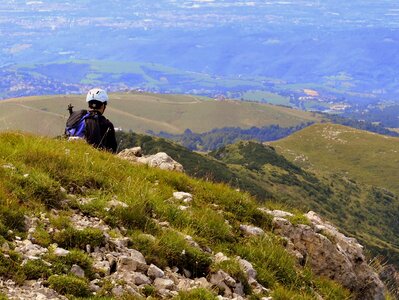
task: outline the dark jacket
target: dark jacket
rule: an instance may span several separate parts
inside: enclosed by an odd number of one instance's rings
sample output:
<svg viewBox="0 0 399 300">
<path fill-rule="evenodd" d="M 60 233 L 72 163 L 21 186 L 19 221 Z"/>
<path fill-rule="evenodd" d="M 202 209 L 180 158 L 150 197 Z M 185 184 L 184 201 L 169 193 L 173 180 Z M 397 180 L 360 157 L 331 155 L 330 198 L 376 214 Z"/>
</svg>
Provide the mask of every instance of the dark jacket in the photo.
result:
<svg viewBox="0 0 399 300">
<path fill-rule="evenodd" d="M 99 112 L 94 110 L 90 112 L 90 116 L 86 118 L 86 129 L 85 138 L 87 142 L 97 148 L 106 150 L 111 152 L 116 153 L 117 149 L 117 144 L 116 140 L 114 127 L 112 123 Z"/>
</svg>

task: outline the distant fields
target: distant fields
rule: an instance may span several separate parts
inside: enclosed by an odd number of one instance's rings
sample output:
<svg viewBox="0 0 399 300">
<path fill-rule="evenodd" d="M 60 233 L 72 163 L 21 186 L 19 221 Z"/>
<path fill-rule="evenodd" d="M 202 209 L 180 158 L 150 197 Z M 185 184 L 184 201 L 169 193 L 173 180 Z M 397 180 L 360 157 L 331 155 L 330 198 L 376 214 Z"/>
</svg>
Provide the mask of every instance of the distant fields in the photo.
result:
<svg viewBox="0 0 399 300">
<path fill-rule="evenodd" d="M 217 101 L 204 97 L 185 95 L 155 94 L 141 93 L 118 93 L 110 95 L 111 99 L 105 115 L 113 122 L 116 127 L 143 133 L 149 130 L 156 132 L 163 131 L 176 134 L 181 133 L 187 128 L 199 133 L 222 127 L 238 127 L 245 128 L 266 126 L 276 124 L 284 127 L 288 127 L 311 121 L 318 122 L 322 118 L 316 114 L 272 105 L 248 102 L 232 101 Z M 69 103 L 73 104 L 76 110 L 86 108 L 85 96 L 71 95 L 43 96 L 9 99 L 0 101 L 0 130 L 20 130 L 52 136 L 58 135 L 62 133 L 68 116 L 67 107 Z"/>
<path fill-rule="evenodd" d="M 246 100 L 250 100 L 279 105 L 283 105 L 290 106 L 290 98 L 288 97 L 284 97 L 280 95 L 273 93 L 261 91 L 248 91 L 244 93 L 242 97 Z"/>
<path fill-rule="evenodd" d="M 399 138 L 389 137 L 355 129 L 339 125 L 325 124 L 315 124 L 288 137 L 279 141 L 271 143 L 280 153 L 300 165 L 313 170 L 320 170 L 340 174 L 344 177 L 348 177 L 370 185 L 384 187 L 396 193 L 399 193 Z"/>
</svg>

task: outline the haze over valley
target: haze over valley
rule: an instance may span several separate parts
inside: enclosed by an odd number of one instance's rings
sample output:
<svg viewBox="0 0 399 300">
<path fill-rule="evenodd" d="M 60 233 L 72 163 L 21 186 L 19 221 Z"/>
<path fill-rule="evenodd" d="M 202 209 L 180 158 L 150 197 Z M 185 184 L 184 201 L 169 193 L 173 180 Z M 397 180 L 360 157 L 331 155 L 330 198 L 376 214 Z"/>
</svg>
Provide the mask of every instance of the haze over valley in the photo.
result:
<svg viewBox="0 0 399 300">
<path fill-rule="evenodd" d="M 114 91 L 136 89 L 166 93 L 182 93 L 260 101 L 304 109 L 345 113 L 355 118 L 379 122 L 389 119 L 388 127 L 399 127 L 394 114 L 398 112 L 399 78 L 398 30 L 399 26 L 399 4 L 395 1 L 306 1 L 225 1 L 219 0 L 177 1 L 165 0 L 154 3 L 146 1 L 110 1 L 99 3 L 95 1 L 48 1 L 3 1 L 0 5 L 0 28 L 3 38 L 0 42 L 0 73 L 3 79 L 0 85 L 0 96 L 4 98 L 48 94 L 82 93 L 94 85 L 100 85 Z M 373 117 L 364 115 L 371 110 Z"/>
</svg>

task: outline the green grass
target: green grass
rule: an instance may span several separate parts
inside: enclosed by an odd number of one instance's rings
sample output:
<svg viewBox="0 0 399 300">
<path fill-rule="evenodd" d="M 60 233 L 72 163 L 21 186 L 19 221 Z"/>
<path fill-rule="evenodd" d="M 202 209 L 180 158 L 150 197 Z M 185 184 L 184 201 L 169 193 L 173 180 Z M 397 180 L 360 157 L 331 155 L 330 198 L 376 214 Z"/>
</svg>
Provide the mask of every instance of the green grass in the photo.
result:
<svg viewBox="0 0 399 300">
<path fill-rule="evenodd" d="M 49 278 L 48 282 L 50 287 L 59 293 L 63 295 L 68 295 L 80 297 L 85 297 L 90 295 L 90 292 L 88 282 L 83 279 L 74 276 L 68 275 L 54 275 Z"/>
<path fill-rule="evenodd" d="M 175 300 L 213 300 L 217 299 L 215 295 L 209 291 L 205 289 L 196 289 L 186 292 L 180 292 L 179 295 L 173 298 Z"/>
<path fill-rule="evenodd" d="M 53 240 L 61 247 L 68 249 L 78 248 L 83 250 L 86 249 L 86 245 L 89 244 L 93 248 L 101 246 L 105 243 L 105 239 L 102 231 L 98 229 L 90 228 L 86 228 L 82 230 L 77 230 L 71 227 L 70 227 L 58 232 L 54 235 Z"/>
<path fill-rule="evenodd" d="M 310 169 L 321 170 L 337 173 L 371 185 L 384 187 L 394 192 L 399 193 L 399 185 L 397 179 L 399 176 L 399 168 L 397 167 L 399 162 L 399 139 L 397 138 L 384 136 L 339 125 L 327 124 L 316 124 L 275 143 L 271 143 L 277 147 L 277 150 L 285 155 L 290 159 Z M 301 155 L 305 155 L 306 159 L 303 163 L 297 158 Z"/>
<path fill-rule="evenodd" d="M 159 267 L 174 266 L 188 270 L 195 276 L 207 276 L 212 268 L 211 256 L 188 242 L 184 236 L 190 235 L 199 246 L 221 251 L 233 259 L 238 255 L 251 261 L 257 270 L 259 281 L 272 289 L 293 290 L 314 297 L 312 289 L 318 278 L 294 262 L 271 232 L 271 219 L 257 210 L 258 205 L 249 194 L 236 191 L 223 184 L 216 184 L 191 178 L 184 174 L 164 171 L 143 166 L 133 165 L 110 154 L 96 150 L 82 142 L 70 142 L 26 135 L 19 133 L 5 133 L 0 135 L 0 212 L 5 212 L 4 233 L 13 228 L 24 234 L 27 229 L 20 227 L 17 216 L 47 214 L 53 226 L 65 229 L 49 236 L 40 231 L 37 237 L 44 246 L 51 243 L 50 252 L 43 258 L 52 264 L 47 268 L 40 262 L 30 263 L 21 269 L 19 255 L 0 256 L 0 274 L 22 282 L 27 278 L 39 277 L 48 278 L 49 286 L 61 293 L 82 297 L 89 296 L 86 280 L 69 275 L 71 265 L 76 264 L 84 269 L 87 278 L 92 279 L 94 275 L 91 259 L 80 249 L 86 244 L 101 245 L 103 235 L 99 231 L 87 229 L 79 231 L 70 227 L 69 217 L 72 208 L 86 214 L 104 219 L 111 228 L 126 226 L 133 246 L 145 255 L 147 262 L 155 262 Z M 244 223 L 260 226 L 268 232 L 268 237 L 248 239 L 241 235 L 239 225 Z M 171 199 L 173 191 L 185 191 L 193 194 L 193 201 L 187 211 L 177 209 L 179 203 Z M 69 197 L 62 192 L 61 186 L 78 197 L 95 198 L 91 204 L 81 205 L 71 200 L 69 205 L 60 205 L 59 201 Z M 107 202 L 115 197 L 128 205 L 125 213 L 117 210 L 105 210 Z M 212 299 L 213 293 L 198 290 L 186 294 L 181 292 L 180 299 L 193 299 L 197 297 Z M 65 257 L 55 257 L 52 253 L 54 241 L 72 251 Z M 235 264 L 221 266 L 238 279 L 245 280 Z M 169 229 L 161 229 L 153 219 L 170 223 Z M 51 211 L 56 206 L 60 212 L 56 217 Z M 13 207 L 14 213 L 6 212 L 9 207 Z M 154 238 L 147 238 L 150 233 Z"/>
</svg>

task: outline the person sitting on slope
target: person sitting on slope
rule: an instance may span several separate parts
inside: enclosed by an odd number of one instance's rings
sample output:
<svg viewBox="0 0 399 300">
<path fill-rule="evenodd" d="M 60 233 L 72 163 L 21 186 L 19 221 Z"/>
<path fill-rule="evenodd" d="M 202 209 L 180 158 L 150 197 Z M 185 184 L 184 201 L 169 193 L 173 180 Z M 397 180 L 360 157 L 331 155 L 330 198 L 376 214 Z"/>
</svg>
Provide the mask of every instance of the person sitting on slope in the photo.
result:
<svg viewBox="0 0 399 300">
<path fill-rule="evenodd" d="M 76 139 L 83 138 L 90 144 L 97 148 L 116 153 L 117 149 L 117 145 L 113 123 L 106 119 L 103 115 L 109 100 L 109 98 L 105 90 L 97 88 L 89 90 L 85 101 L 88 103 L 89 111 L 85 110 L 74 112 L 73 113 L 71 104 L 68 108 L 70 112 L 70 116 L 67 122 L 65 132 L 69 139 Z"/>
</svg>

